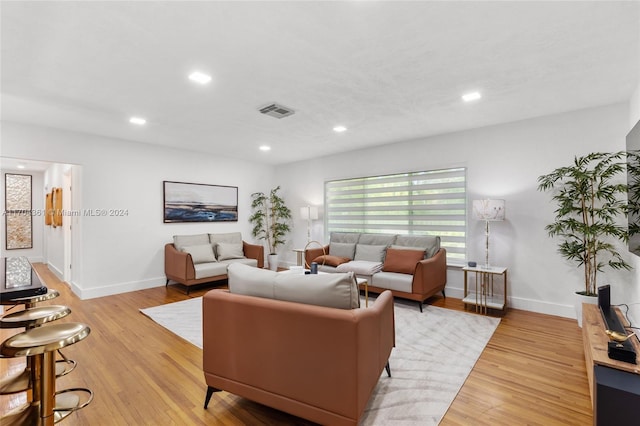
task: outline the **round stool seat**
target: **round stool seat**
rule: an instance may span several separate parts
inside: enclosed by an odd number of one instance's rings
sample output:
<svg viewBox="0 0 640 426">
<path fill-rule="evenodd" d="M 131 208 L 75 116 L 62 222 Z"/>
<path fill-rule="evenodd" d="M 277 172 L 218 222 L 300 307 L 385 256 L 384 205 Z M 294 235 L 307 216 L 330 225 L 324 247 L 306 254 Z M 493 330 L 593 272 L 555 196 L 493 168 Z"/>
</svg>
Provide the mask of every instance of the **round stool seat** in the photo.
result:
<svg viewBox="0 0 640 426">
<path fill-rule="evenodd" d="M 50 300 L 59 296 L 60 295 L 58 291 L 54 289 L 48 289 L 47 293 L 41 295 L 37 295 L 28 297 L 5 300 L 2 300 L 0 304 L 3 305 L 30 304 L 39 303 L 45 301 Z"/>
<path fill-rule="evenodd" d="M 38 326 L 64 317 L 70 314 L 71 310 L 67 306 L 57 305 L 51 305 L 49 306 L 44 306 L 27 309 L 6 315 L 0 318 L 0 328 L 15 328 L 24 327 L 29 328 Z"/>
<path fill-rule="evenodd" d="M 54 351 L 73 344 L 82 340 L 88 336 L 90 332 L 89 326 L 81 323 L 58 323 L 31 329 L 13 336 L 4 341 L 0 346 L 0 356 L 7 357 L 29 356 Z"/>
</svg>

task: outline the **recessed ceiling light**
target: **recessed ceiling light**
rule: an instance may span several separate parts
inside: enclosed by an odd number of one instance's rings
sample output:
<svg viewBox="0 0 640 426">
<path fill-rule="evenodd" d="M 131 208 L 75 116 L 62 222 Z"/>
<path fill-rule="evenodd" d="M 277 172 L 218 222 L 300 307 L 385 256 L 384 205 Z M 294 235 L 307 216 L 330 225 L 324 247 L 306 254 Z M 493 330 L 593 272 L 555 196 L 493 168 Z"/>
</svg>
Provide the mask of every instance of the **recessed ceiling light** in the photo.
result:
<svg viewBox="0 0 640 426">
<path fill-rule="evenodd" d="M 131 117 L 129 120 L 129 122 L 133 124 L 142 125 L 146 124 L 146 119 L 139 117 Z"/>
<path fill-rule="evenodd" d="M 271 147 L 269 146 L 263 145 L 258 148 L 262 151 L 270 151 L 271 149 Z"/>
<path fill-rule="evenodd" d="M 195 71 L 188 76 L 189 79 L 200 84 L 206 84 L 210 82 L 212 78 L 208 75 L 200 72 L 199 71 Z"/>
<path fill-rule="evenodd" d="M 342 132 L 346 131 L 348 129 L 344 126 L 341 126 L 341 125 L 333 128 L 334 131 L 339 133 Z"/>
<path fill-rule="evenodd" d="M 479 99 L 481 98 L 481 94 L 478 92 L 470 92 L 472 93 L 468 93 L 462 96 L 462 99 L 466 102 L 468 102 Z"/>
<path fill-rule="evenodd" d="M 18 164 L 16 167 L 19 169 L 24 169 L 27 167 L 23 164 Z"/>
</svg>

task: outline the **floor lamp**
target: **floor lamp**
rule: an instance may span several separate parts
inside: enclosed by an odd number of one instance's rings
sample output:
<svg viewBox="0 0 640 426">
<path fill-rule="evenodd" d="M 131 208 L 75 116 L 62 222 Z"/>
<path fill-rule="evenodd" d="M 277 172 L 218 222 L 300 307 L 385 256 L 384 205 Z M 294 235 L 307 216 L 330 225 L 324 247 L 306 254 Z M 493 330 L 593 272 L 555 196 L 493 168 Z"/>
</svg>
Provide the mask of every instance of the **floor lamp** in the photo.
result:
<svg viewBox="0 0 640 426">
<path fill-rule="evenodd" d="M 473 200 L 473 215 L 475 219 L 485 221 L 485 262 L 484 269 L 490 269 L 489 256 L 489 222 L 494 221 L 503 221 L 505 218 L 505 200 L 495 199 L 486 199 L 482 200 Z"/>
<path fill-rule="evenodd" d="M 301 207 L 300 211 L 302 219 L 307 220 L 307 242 L 309 243 L 311 240 L 311 220 L 318 220 L 318 208 L 315 206 L 304 206 L 306 207 Z"/>
</svg>

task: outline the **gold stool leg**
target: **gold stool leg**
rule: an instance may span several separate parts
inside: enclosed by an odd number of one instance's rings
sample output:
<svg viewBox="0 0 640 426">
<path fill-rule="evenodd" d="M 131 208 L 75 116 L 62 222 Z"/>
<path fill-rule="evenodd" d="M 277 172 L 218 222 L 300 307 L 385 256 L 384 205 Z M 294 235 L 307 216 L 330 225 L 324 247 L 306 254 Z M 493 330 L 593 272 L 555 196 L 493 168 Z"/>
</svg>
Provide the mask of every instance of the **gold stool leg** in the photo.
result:
<svg viewBox="0 0 640 426">
<path fill-rule="evenodd" d="M 42 426 L 53 426 L 55 421 L 54 415 L 55 401 L 55 351 L 44 352 L 42 365 L 41 414 L 40 414 Z"/>
</svg>

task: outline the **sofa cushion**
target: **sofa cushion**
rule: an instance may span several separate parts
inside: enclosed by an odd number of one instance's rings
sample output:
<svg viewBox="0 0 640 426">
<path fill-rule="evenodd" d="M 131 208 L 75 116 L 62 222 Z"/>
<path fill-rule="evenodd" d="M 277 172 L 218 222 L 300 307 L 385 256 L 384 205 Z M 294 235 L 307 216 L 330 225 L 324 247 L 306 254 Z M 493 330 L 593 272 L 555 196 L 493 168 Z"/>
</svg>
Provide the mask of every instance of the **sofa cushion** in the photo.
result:
<svg viewBox="0 0 640 426">
<path fill-rule="evenodd" d="M 211 262 L 217 262 L 211 245 L 207 243 L 206 244 L 187 246 L 183 247 L 181 251 L 188 253 L 191 255 L 194 265 L 197 264 Z"/>
<path fill-rule="evenodd" d="M 361 234 L 357 244 L 378 245 L 383 245 L 387 246 L 393 244 L 396 238 L 396 234 Z"/>
<path fill-rule="evenodd" d="M 359 233 L 334 232 L 330 233 L 330 242 L 341 243 L 350 243 L 357 244 L 361 234 Z"/>
<path fill-rule="evenodd" d="M 315 262 L 319 265 L 337 266 L 343 263 L 349 262 L 350 260 L 349 258 L 330 255 L 321 255 L 312 260 L 312 262 Z"/>
<path fill-rule="evenodd" d="M 186 246 L 191 246 L 207 244 L 209 243 L 209 238 L 208 234 L 195 234 L 193 235 L 174 235 L 173 239 L 176 250 L 181 251 Z"/>
<path fill-rule="evenodd" d="M 344 309 L 351 309 L 359 307 L 359 293 L 354 274 L 322 274 L 304 275 L 284 274 L 273 271 L 249 267 L 243 264 L 233 263 L 228 266 L 228 279 L 229 291 L 233 293 L 322 306 Z"/>
<path fill-rule="evenodd" d="M 239 263 L 247 265 L 256 268 L 259 262 L 255 259 L 249 258 L 237 258 L 235 259 L 229 259 L 220 261 L 220 263 L 222 263 L 228 265 L 234 263 Z"/>
<path fill-rule="evenodd" d="M 235 232 L 231 233 L 208 234 L 209 238 L 209 242 L 213 245 L 220 243 L 238 243 L 242 244 L 242 237 L 240 232 Z"/>
<path fill-rule="evenodd" d="M 404 292 L 408 293 L 412 293 L 412 287 L 413 275 L 403 274 L 392 272 L 386 272 L 382 271 L 372 276 L 370 283 L 370 285 L 381 288 Z"/>
<path fill-rule="evenodd" d="M 350 259 L 354 258 L 356 243 L 344 243 L 330 242 L 329 253 L 334 256 L 340 257 L 344 257 Z"/>
<path fill-rule="evenodd" d="M 342 309 L 354 309 L 360 306 L 358 286 L 354 274 L 350 273 L 340 274 L 314 274 L 304 275 L 278 274 L 275 280 L 274 287 L 275 299 L 320 306 Z"/>
<path fill-rule="evenodd" d="M 370 245 L 358 243 L 356 246 L 354 260 L 368 261 L 373 262 L 383 262 L 385 251 L 388 245 Z"/>
<path fill-rule="evenodd" d="M 243 245 L 242 243 L 230 243 L 218 242 L 216 245 L 217 254 L 219 260 L 223 260 L 236 259 L 244 258 Z"/>
<path fill-rule="evenodd" d="M 389 248 L 386 255 L 382 270 L 386 272 L 394 272 L 408 274 L 413 274 L 417 263 L 424 258 L 424 250 L 419 249 L 417 250 L 409 249 L 403 250 L 399 249 Z"/>
<path fill-rule="evenodd" d="M 359 260 L 358 261 L 354 260 L 347 263 L 344 263 L 336 267 L 336 272 L 353 272 L 358 275 L 370 276 L 380 271 L 382 267 L 382 263 L 380 262 L 363 261 Z"/>
<path fill-rule="evenodd" d="M 227 273 L 227 265 L 222 263 L 216 262 L 210 262 L 206 263 L 194 264 L 195 274 L 195 279 L 199 279 L 217 276 L 224 275 Z"/>
<path fill-rule="evenodd" d="M 398 235 L 394 244 L 399 246 L 414 247 L 424 247 L 426 252 L 426 257 L 429 258 L 435 255 L 439 251 L 440 247 L 440 236 L 428 236 L 406 235 Z"/>
<path fill-rule="evenodd" d="M 274 299 L 273 282 L 277 272 L 264 269 L 254 268 L 238 263 L 232 263 L 227 265 L 229 291 L 233 293 Z"/>
</svg>

